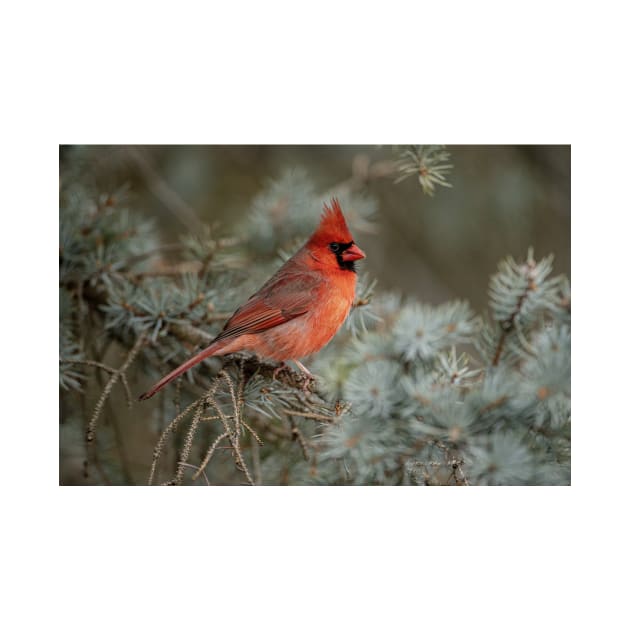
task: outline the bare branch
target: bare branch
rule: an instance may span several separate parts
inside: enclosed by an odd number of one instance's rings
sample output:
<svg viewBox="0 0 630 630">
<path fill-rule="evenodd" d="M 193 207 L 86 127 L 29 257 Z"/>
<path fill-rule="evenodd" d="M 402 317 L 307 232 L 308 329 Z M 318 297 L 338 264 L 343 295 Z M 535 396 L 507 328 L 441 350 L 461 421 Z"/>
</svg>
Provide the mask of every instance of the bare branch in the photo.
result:
<svg viewBox="0 0 630 630">
<path fill-rule="evenodd" d="M 177 468 L 176 474 L 173 480 L 173 485 L 180 485 L 183 479 L 184 467 L 182 464 L 187 462 L 191 451 L 196 431 L 200 422 L 203 411 L 203 406 L 199 405 L 195 411 L 190 427 L 187 433 L 183 448 L 180 457 L 180 461 Z"/>
<path fill-rule="evenodd" d="M 197 478 L 199 474 L 203 474 L 203 476 L 206 482 L 206 485 L 210 486 L 211 485 L 207 476 L 205 472 L 196 466 L 192 464 L 184 462 L 179 462 L 178 464 L 184 467 L 192 468 L 196 470 L 197 472 L 193 475 L 193 479 Z"/>
<path fill-rule="evenodd" d="M 313 412 L 308 412 L 291 409 L 282 409 L 288 416 L 297 416 L 317 420 L 330 424 L 336 423 L 337 418 L 333 416 L 329 416 Z"/>
<path fill-rule="evenodd" d="M 225 432 L 218 436 L 212 444 L 208 450 L 196 473 L 193 475 L 192 479 L 195 481 L 202 472 L 205 475 L 205 470 L 210 460 L 216 449 L 219 444 L 224 438 L 229 437 L 229 432 L 225 431 Z"/>
<path fill-rule="evenodd" d="M 86 432 L 86 439 L 88 443 L 94 441 L 94 433 L 97 422 L 106 400 L 110 394 L 113 387 L 122 375 L 126 372 L 137 355 L 146 338 L 146 333 L 143 332 L 138 336 L 134 345 L 128 354 L 126 359 L 122 366 L 114 372 L 103 390 L 94 410 Z"/>
<path fill-rule="evenodd" d="M 163 431 L 154 449 L 153 459 L 148 482 L 148 485 L 152 485 L 158 460 L 165 445 L 167 436 L 175 430 L 181 421 L 189 412 L 202 404 L 203 400 L 198 398 L 183 411 L 178 414 L 166 427 Z"/>
<path fill-rule="evenodd" d="M 254 438 L 257 443 L 261 446 L 263 445 L 263 441 L 262 440 L 258 435 L 252 428 L 250 425 L 243 420 L 240 421 L 243 425 L 250 433 Z"/>
<path fill-rule="evenodd" d="M 289 418 L 291 426 L 291 432 L 293 440 L 298 442 L 301 448 L 303 456 L 306 461 L 309 461 L 308 449 L 305 438 L 300 430 L 297 426 L 293 418 Z"/>
</svg>

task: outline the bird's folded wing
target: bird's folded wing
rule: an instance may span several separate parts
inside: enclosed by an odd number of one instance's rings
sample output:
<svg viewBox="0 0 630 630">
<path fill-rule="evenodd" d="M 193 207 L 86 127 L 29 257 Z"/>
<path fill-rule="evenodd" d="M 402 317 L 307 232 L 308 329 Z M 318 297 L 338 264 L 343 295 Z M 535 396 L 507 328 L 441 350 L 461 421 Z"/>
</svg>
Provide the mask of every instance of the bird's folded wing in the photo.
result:
<svg viewBox="0 0 630 630">
<path fill-rule="evenodd" d="M 252 296 L 246 303 L 235 312 L 215 341 L 247 334 L 258 333 L 286 322 L 305 313 L 316 304 L 318 297 L 317 290 L 321 283 L 321 278 L 315 274 L 302 272 L 293 274 L 280 274 L 264 285 L 260 291 Z"/>
</svg>

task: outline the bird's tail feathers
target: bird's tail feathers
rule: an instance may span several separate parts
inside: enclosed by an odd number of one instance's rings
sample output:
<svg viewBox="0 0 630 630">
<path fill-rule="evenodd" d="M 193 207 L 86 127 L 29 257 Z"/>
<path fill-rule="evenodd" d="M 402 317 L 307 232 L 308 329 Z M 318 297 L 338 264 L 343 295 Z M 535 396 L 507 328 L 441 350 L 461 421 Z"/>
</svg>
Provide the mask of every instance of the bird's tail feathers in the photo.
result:
<svg viewBox="0 0 630 630">
<path fill-rule="evenodd" d="M 151 397 L 172 381 L 205 359 L 217 355 L 222 354 L 223 344 L 220 342 L 215 342 L 186 361 L 160 380 L 149 390 L 139 396 L 140 402 Z"/>
</svg>

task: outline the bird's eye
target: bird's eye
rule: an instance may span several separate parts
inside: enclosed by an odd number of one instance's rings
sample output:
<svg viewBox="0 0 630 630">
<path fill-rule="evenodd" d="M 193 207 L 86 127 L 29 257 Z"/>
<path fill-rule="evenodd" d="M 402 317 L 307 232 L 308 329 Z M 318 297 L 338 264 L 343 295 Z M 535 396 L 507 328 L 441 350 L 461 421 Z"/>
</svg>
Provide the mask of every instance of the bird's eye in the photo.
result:
<svg viewBox="0 0 630 630">
<path fill-rule="evenodd" d="M 333 253 L 337 253 L 340 251 L 341 247 L 340 243 L 334 242 L 330 244 L 330 248 Z"/>
</svg>

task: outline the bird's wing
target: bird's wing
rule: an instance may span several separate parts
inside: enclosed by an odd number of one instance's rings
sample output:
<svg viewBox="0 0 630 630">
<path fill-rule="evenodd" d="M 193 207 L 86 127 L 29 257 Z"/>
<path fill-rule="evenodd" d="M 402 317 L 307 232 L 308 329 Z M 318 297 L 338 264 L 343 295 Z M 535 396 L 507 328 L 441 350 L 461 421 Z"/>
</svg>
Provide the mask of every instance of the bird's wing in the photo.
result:
<svg viewBox="0 0 630 630">
<path fill-rule="evenodd" d="M 302 271 L 294 273 L 279 273 L 269 281 L 241 307 L 234 313 L 216 339 L 216 341 L 239 336 L 245 334 L 258 333 L 277 326 L 304 314 L 318 302 L 318 289 L 321 285 L 322 281 L 321 277 L 315 273 Z"/>
</svg>

